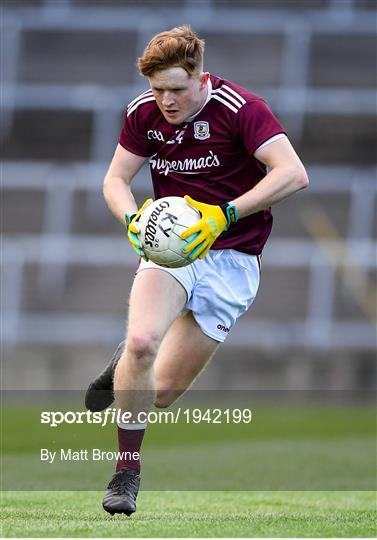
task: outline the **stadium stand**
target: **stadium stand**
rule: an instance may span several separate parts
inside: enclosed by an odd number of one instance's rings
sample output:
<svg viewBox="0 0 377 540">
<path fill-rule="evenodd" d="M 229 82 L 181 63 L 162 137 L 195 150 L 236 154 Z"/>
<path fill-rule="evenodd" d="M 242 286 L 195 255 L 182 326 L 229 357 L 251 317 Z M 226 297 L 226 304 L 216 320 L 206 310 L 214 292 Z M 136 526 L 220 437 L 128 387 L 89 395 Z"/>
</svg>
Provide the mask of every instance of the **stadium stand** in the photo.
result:
<svg viewBox="0 0 377 540">
<path fill-rule="evenodd" d="M 29 386 L 46 367 L 52 372 L 42 379 L 49 388 L 61 385 L 82 386 L 122 336 L 127 297 L 136 261 L 102 199 L 101 182 L 118 137 L 125 103 L 147 87 L 136 71 L 135 59 L 146 40 L 159 30 L 189 21 L 207 42 L 206 68 L 264 95 L 286 126 L 292 140 L 309 169 L 311 189 L 275 209 L 276 228 L 264 255 L 262 287 L 253 309 L 238 324 L 203 385 L 224 383 L 229 356 L 239 367 L 229 385 L 249 381 L 253 384 L 314 385 L 319 384 L 361 386 L 370 385 L 375 343 L 375 318 L 371 299 L 375 293 L 376 241 L 375 95 L 376 61 L 375 3 L 367 0 L 338 2 L 333 0 L 273 2 L 233 1 L 204 1 L 198 10 L 194 1 L 174 1 L 174 14 L 170 2 L 113 0 L 105 2 L 36 0 L 5 2 L 2 21 L 4 28 L 2 165 L 3 201 L 3 336 L 8 387 Z M 147 169 L 143 169 L 134 185 L 139 202 L 151 192 Z M 34 375 L 19 377 L 29 354 L 35 363 Z M 59 381 L 53 376 L 59 357 L 67 369 Z M 73 358 L 82 358 L 79 368 Z M 325 357 L 331 364 L 324 369 Z M 271 368 L 267 375 L 265 361 Z"/>
</svg>

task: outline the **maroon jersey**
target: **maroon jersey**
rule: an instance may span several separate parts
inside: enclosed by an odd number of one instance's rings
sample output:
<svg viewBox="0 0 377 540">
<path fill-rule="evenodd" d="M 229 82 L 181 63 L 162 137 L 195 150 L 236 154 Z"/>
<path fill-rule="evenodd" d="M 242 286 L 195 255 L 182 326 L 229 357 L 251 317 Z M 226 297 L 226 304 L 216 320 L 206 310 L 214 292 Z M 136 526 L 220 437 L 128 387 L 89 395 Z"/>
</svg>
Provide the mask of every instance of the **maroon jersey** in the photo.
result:
<svg viewBox="0 0 377 540">
<path fill-rule="evenodd" d="M 254 152 L 271 137 L 286 132 L 261 98 L 245 89 L 230 82 L 211 75 L 209 82 L 209 93 L 205 106 L 191 119 L 178 126 L 170 124 L 165 120 L 156 103 L 151 90 L 146 91 L 129 104 L 119 142 L 122 146 L 133 154 L 149 157 L 150 166 L 155 198 L 189 195 L 199 201 L 211 204 L 219 204 L 233 200 L 254 187 L 266 174 L 266 167 L 253 156 Z M 210 249 L 232 249 L 251 254 L 260 254 L 272 228 L 272 215 L 269 208 L 241 219 L 227 231 L 223 232 Z"/>
</svg>

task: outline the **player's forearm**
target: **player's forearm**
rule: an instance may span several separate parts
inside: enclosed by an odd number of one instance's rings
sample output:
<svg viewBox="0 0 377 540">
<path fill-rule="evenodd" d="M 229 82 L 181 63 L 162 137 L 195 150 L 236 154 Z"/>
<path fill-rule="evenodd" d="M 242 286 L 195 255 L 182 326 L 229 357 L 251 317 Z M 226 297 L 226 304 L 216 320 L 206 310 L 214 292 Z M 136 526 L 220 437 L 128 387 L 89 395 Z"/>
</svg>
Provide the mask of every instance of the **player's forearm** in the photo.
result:
<svg viewBox="0 0 377 540">
<path fill-rule="evenodd" d="M 111 176 L 112 177 L 106 177 L 104 182 L 103 191 L 104 197 L 109 208 L 113 215 L 124 225 L 124 217 L 126 212 L 131 214 L 137 212 L 137 205 L 130 188 L 129 184 L 125 182 L 123 178 Z"/>
<path fill-rule="evenodd" d="M 307 186 L 309 182 L 304 167 L 277 167 L 272 170 L 252 189 L 231 202 L 237 208 L 239 219 L 254 213 L 258 212 L 282 201 Z"/>
</svg>

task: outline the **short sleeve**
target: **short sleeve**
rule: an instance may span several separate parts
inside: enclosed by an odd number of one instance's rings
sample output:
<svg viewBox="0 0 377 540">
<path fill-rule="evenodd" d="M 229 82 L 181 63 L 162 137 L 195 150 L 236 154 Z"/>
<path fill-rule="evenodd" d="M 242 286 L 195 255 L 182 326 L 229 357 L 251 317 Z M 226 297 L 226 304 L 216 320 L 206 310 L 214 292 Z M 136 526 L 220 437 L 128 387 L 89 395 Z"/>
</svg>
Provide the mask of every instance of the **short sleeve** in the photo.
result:
<svg viewBox="0 0 377 540">
<path fill-rule="evenodd" d="M 119 144 L 132 153 L 143 157 L 147 157 L 150 155 L 148 141 L 145 135 L 139 118 L 138 117 L 138 110 L 127 116 L 127 110 L 124 116 L 124 124 L 119 139 Z"/>
<path fill-rule="evenodd" d="M 237 131 L 242 143 L 251 155 L 265 142 L 272 137 L 281 133 L 286 135 L 286 132 L 279 121 L 274 115 L 266 103 L 262 100 L 255 100 L 245 104 L 240 110 L 237 115 Z"/>
</svg>

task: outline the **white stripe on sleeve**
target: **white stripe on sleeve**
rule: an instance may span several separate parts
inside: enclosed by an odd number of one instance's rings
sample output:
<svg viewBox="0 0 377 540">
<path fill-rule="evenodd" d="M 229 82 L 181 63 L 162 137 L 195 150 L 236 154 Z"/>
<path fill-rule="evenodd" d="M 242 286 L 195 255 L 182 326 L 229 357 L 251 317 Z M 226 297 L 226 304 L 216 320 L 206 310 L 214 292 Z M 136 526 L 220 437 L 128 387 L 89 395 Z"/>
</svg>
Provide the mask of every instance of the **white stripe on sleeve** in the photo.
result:
<svg viewBox="0 0 377 540">
<path fill-rule="evenodd" d="M 136 103 L 129 109 L 127 113 L 127 117 L 135 110 L 139 107 L 138 106 L 144 103 L 152 101 L 155 101 L 155 99 L 152 95 L 152 97 L 147 97 L 141 100 Z"/>
<path fill-rule="evenodd" d="M 287 137 L 284 133 L 280 133 L 270 138 L 261 145 L 254 151 L 256 151 L 263 148 L 271 143 L 283 138 L 287 138 Z"/>
</svg>

